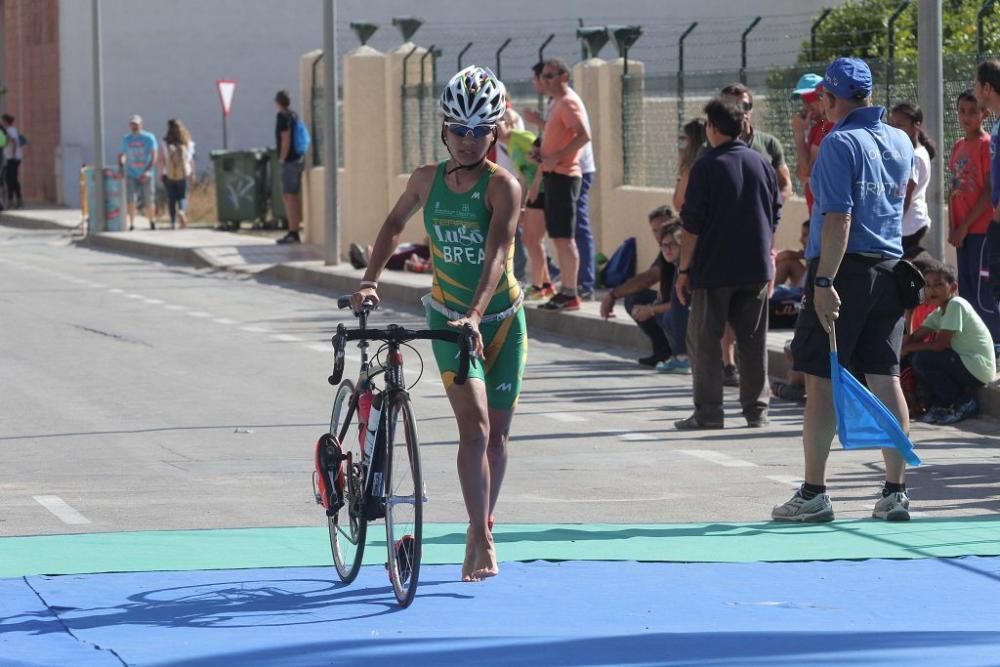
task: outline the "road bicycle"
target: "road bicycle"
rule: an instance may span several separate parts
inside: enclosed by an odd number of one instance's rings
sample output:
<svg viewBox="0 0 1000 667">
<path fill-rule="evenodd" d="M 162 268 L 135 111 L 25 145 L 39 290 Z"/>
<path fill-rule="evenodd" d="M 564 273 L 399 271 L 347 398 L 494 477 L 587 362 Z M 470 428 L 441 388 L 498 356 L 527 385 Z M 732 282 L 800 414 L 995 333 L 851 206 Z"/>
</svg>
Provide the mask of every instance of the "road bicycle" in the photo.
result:
<svg viewBox="0 0 1000 667">
<path fill-rule="evenodd" d="M 441 340 L 459 345 L 460 367 L 455 383 L 464 384 L 475 345 L 473 328 L 469 325 L 460 330 L 414 330 L 391 324 L 382 329 L 366 328 L 371 306 L 367 301 L 357 315 L 360 326 L 351 330 L 341 323 L 332 339 L 335 355 L 334 369 L 327 381 L 336 388 L 329 429 L 317 442 L 313 486 L 316 502 L 325 508 L 333 559 L 338 575 L 345 584 L 354 581 L 362 563 L 368 524 L 384 518 L 388 558 L 386 566 L 396 599 L 403 608 L 412 603 L 418 583 L 421 556 L 423 505 L 428 499 L 421 475 L 419 445 L 409 391 L 420 379 L 423 369 L 413 385 L 405 385 L 402 348 L 406 347 L 419 354 L 409 343 L 416 340 Z M 350 341 L 359 341 L 361 364 L 357 382 L 343 378 L 346 343 Z M 338 298 L 338 308 L 351 308 L 350 296 Z M 370 360 L 368 349 L 372 340 L 382 344 Z M 380 389 L 375 382 L 380 375 L 384 379 Z M 357 415 L 357 432 L 351 429 Z"/>
</svg>

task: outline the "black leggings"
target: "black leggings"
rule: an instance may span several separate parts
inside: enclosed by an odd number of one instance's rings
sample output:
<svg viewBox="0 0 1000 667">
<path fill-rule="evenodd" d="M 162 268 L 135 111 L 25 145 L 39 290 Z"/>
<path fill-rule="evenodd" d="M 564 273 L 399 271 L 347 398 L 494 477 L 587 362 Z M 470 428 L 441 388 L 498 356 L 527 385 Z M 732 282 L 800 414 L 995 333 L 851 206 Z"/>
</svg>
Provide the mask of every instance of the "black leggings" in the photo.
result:
<svg viewBox="0 0 1000 667">
<path fill-rule="evenodd" d="M 21 201 L 22 197 L 21 188 L 19 180 L 19 168 L 21 160 L 13 159 L 8 159 L 5 163 L 5 181 L 7 192 L 8 202 Z"/>
</svg>

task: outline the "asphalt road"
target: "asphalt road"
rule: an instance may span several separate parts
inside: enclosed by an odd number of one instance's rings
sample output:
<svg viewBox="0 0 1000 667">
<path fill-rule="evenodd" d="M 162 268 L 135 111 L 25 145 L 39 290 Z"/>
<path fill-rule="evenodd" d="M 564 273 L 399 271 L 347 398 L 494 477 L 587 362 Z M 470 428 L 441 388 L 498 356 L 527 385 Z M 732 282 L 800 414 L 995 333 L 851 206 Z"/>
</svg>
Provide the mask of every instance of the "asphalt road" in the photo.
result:
<svg viewBox="0 0 1000 667">
<path fill-rule="evenodd" d="M 260 283 L 244 276 L 167 265 L 73 246 L 65 233 L 0 228 L 0 536 L 155 529 L 322 525 L 322 511 L 313 503 L 310 480 L 314 443 L 327 421 L 333 389 L 325 383 L 333 360 L 329 339 L 337 323 L 354 319 L 337 311 L 331 296 Z M 746 429 L 730 392 L 727 430 L 691 435 L 672 430 L 672 421 L 690 413 L 690 380 L 640 370 L 629 355 L 542 336 L 532 337 L 524 391 L 513 426 L 510 464 L 496 520 L 511 522 L 702 522 L 767 520 L 771 506 L 788 498 L 801 473 L 801 407 L 775 400 L 768 429 Z M 990 515 L 1000 510 L 1000 446 L 994 422 L 976 420 L 959 429 L 916 425 L 913 436 L 926 463 L 908 478 L 916 516 Z M 428 367 L 414 393 L 429 498 L 427 521 L 465 520 L 455 471 L 456 429 L 427 344 L 416 345 Z M 832 457 L 830 482 L 838 518 L 869 516 L 881 481 L 878 451 L 837 452 Z M 418 310 L 385 310 L 371 322 L 419 325 Z M 420 365 L 412 354 L 407 361 L 411 381 Z M 357 372 L 356 356 L 349 352 L 348 374 Z"/>
</svg>

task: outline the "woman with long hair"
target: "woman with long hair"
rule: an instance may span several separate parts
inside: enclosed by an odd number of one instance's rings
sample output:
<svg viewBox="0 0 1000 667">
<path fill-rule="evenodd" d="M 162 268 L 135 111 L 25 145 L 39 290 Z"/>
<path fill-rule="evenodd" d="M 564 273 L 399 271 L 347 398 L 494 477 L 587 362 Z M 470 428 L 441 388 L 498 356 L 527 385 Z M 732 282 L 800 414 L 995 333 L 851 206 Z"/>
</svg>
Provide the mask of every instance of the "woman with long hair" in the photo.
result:
<svg viewBox="0 0 1000 667">
<path fill-rule="evenodd" d="M 171 229 L 175 229 L 178 218 L 182 229 L 187 227 L 187 183 L 193 172 L 193 157 L 194 143 L 188 130 L 179 119 L 169 119 L 167 125 L 167 131 L 163 139 L 159 158 L 163 182 L 167 195 Z"/>
<path fill-rule="evenodd" d="M 677 178 L 675 190 L 672 202 L 675 211 L 680 211 L 683 205 L 689 175 L 691 168 L 703 150 L 707 140 L 705 126 L 705 121 L 702 117 L 687 122 L 683 127 L 683 134 L 681 138 L 681 145 L 678 157 Z"/>
<path fill-rule="evenodd" d="M 937 153 L 936 145 L 925 132 L 922 126 L 923 113 L 919 106 L 913 103 L 905 102 L 896 105 L 891 109 L 890 119 L 893 126 L 902 130 L 908 135 L 914 147 L 914 170 L 908 185 L 904 203 L 904 213 L 902 223 L 903 245 L 904 257 L 915 257 L 922 249 L 919 244 L 929 228 L 931 221 L 926 201 L 926 192 L 931 176 L 930 163 Z"/>
</svg>

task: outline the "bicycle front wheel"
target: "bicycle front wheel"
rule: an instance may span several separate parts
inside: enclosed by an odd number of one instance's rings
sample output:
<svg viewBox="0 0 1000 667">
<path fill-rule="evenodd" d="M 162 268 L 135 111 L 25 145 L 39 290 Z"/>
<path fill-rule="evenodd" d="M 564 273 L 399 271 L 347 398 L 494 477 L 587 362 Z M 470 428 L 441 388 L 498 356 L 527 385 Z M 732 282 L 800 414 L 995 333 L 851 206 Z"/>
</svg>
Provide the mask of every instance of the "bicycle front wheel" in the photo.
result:
<svg viewBox="0 0 1000 667">
<path fill-rule="evenodd" d="M 387 417 L 386 450 L 384 472 L 386 508 L 385 522 L 386 526 L 389 576 L 398 602 L 403 607 L 407 607 L 413 600 L 418 583 L 422 544 L 422 508 L 425 501 L 420 465 L 418 441 L 409 397 L 404 392 L 393 396 Z"/>
<path fill-rule="evenodd" d="M 331 417 L 330 432 L 340 445 L 343 454 L 350 457 L 341 463 L 337 483 L 343 490 L 344 504 L 332 516 L 328 516 L 328 529 L 335 567 L 340 578 L 345 583 L 350 583 L 356 578 L 361 565 L 365 544 L 367 524 L 364 514 L 362 451 L 358 436 L 349 423 L 357 409 L 351 403 L 354 392 L 354 384 L 349 380 L 343 380 L 336 393 Z"/>
</svg>

